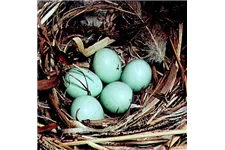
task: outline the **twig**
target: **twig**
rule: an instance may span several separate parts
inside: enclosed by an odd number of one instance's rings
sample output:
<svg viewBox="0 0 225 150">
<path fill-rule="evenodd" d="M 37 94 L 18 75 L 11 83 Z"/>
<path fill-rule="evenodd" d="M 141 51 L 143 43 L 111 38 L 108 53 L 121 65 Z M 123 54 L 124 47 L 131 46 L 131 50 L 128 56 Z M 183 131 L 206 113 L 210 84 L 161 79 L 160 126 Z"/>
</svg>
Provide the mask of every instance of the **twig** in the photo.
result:
<svg viewBox="0 0 225 150">
<path fill-rule="evenodd" d="M 87 142 L 88 145 L 96 149 L 101 150 L 108 150 L 108 149 L 95 143 L 88 141 L 90 142 Z"/>
<path fill-rule="evenodd" d="M 118 6 L 118 4 L 113 2 L 109 0 L 103 0 L 106 2 L 110 4 L 112 4 L 116 6 Z"/>
<path fill-rule="evenodd" d="M 168 130 L 170 131 L 154 132 L 156 133 L 152 132 L 148 132 L 136 134 L 130 135 L 120 136 L 112 137 L 102 138 L 91 140 L 76 141 L 72 142 L 63 143 L 63 145 L 73 146 L 78 145 L 84 145 L 88 143 L 88 142 L 101 143 L 107 142 L 118 141 L 133 140 L 141 138 L 146 138 L 160 136 L 174 135 L 181 134 L 186 134 L 187 132 L 187 130 Z"/>
</svg>

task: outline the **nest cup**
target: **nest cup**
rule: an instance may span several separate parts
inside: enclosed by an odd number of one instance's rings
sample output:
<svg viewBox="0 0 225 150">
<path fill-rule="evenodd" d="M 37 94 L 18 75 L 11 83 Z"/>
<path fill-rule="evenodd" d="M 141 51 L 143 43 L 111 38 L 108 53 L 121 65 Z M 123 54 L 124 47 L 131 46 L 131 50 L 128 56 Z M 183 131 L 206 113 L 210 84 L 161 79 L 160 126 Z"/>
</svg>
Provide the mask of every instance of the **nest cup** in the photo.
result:
<svg viewBox="0 0 225 150">
<path fill-rule="evenodd" d="M 183 24 L 177 21 L 185 23 L 185 19 L 172 17 L 179 12 L 185 17 L 183 10 L 186 6 L 186 2 L 174 3 L 169 3 L 163 2 L 159 3 L 145 2 L 112 2 L 108 1 L 100 2 L 78 1 L 76 2 L 38 2 L 38 98 L 38 148 L 41 149 L 51 148 L 56 149 L 86 149 L 90 148 L 99 149 L 117 149 L 121 148 L 133 149 L 131 148 L 139 149 L 143 146 L 151 148 L 163 147 L 167 147 L 171 148 L 176 147 L 186 148 L 187 140 L 186 133 L 187 120 L 186 81 L 187 76 L 186 63 L 186 41 L 182 37 L 186 35 Z M 65 93 L 64 78 L 65 74 L 72 68 L 76 67 L 80 68 L 84 67 L 93 71 L 92 62 L 95 53 L 106 47 L 111 49 L 118 55 L 121 62 L 122 71 L 127 64 L 133 60 L 140 59 L 144 60 L 151 66 L 152 74 L 152 79 L 150 84 L 141 90 L 133 93 L 132 101 L 128 110 L 124 113 L 118 115 L 105 111 L 105 119 L 99 120 L 87 120 L 79 121 L 70 116 L 70 110 L 68 109 L 74 99 L 69 96 Z M 171 13 L 163 13 L 165 10 Z M 150 11 L 149 7 L 154 8 Z M 158 17 L 156 12 L 161 15 Z M 103 83 L 104 88 L 107 84 Z"/>
</svg>

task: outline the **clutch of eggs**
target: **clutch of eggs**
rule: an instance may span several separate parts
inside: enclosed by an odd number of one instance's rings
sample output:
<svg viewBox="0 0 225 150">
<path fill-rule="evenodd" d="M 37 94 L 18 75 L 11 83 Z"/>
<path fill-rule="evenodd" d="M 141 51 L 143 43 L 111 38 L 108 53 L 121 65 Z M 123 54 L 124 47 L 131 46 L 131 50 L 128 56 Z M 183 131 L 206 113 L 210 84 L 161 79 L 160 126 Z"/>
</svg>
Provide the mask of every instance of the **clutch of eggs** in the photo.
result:
<svg viewBox="0 0 225 150">
<path fill-rule="evenodd" d="M 146 88 L 150 84 L 152 77 L 152 72 L 151 68 L 147 62 L 141 59 L 133 60 L 126 65 L 123 71 L 122 71 L 120 59 L 116 52 L 108 48 L 103 48 L 105 49 L 100 50 L 94 55 L 92 67 L 94 73 L 88 69 L 82 68 L 74 68 L 70 70 L 65 76 L 65 80 L 64 84 L 66 87 L 66 91 L 71 97 L 75 98 L 71 106 L 71 115 L 81 121 L 86 119 L 93 120 L 99 120 L 104 118 L 104 112 L 102 106 L 107 110 L 112 113 L 119 114 L 125 113 L 130 107 L 133 95 L 133 92 L 138 92 Z M 99 101 L 94 97 L 98 96 L 100 94 Z M 106 83 L 106 86 L 103 88 L 102 82 Z"/>
</svg>

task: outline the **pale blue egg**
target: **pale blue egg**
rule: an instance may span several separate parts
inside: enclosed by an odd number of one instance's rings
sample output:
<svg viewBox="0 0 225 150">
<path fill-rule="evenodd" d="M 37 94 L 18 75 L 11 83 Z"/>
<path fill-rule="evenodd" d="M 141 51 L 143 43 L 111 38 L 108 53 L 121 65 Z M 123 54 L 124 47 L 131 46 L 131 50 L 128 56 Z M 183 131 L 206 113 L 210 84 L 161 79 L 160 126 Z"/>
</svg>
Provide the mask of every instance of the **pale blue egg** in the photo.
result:
<svg viewBox="0 0 225 150">
<path fill-rule="evenodd" d="M 121 63 L 120 59 L 116 52 L 108 48 L 103 48 L 105 49 L 100 50 L 97 52 L 96 53 L 93 60 L 93 69 L 94 71 L 103 82 L 108 83 L 110 83 L 119 80 L 122 72 Z"/>
<path fill-rule="evenodd" d="M 108 110 L 108 111 L 112 113 L 116 113 L 120 114 L 126 112 L 128 109 L 131 103 L 133 94 L 132 91 L 132 90 L 129 86 L 122 82 L 118 81 L 111 83 L 106 86 L 102 91 L 100 97 L 100 102 L 104 108 Z"/>
<path fill-rule="evenodd" d="M 130 86 L 133 90 L 135 92 L 137 92 L 141 90 L 142 89 L 144 89 L 149 86 L 150 83 L 152 78 L 152 71 L 150 66 L 146 61 L 139 59 L 138 60 L 134 60 L 128 63 L 125 67 L 122 73 L 121 77 L 121 81 L 125 83 Z"/>
<path fill-rule="evenodd" d="M 102 90 L 103 86 L 101 81 L 98 76 L 89 70 L 84 68 L 79 68 L 81 69 L 76 68 L 72 68 L 74 69 L 69 70 L 65 76 L 65 80 L 64 84 L 66 88 L 66 91 L 71 97 L 76 98 L 80 96 L 87 95 L 88 95 L 88 90 L 90 91 L 90 95 L 95 97 L 95 96 L 99 95 Z"/>
<path fill-rule="evenodd" d="M 80 121 L 89 119 L 90 120 L 99 120 L 104 119 L 104 112 L 102 107 L 98 100 L 91 96 L 81 96 L 77 98 L 73 101 L 73 102 L 71 106 L 71 115 L 75 120 L 76 118 Z"/>
</svg>

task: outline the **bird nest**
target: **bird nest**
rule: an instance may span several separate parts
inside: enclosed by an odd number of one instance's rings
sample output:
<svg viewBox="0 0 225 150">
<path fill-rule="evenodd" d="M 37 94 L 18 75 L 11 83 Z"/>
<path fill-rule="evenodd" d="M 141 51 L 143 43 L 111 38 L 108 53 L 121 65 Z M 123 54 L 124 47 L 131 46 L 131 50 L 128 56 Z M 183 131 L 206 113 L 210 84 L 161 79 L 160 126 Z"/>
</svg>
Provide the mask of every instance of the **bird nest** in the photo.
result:
<svg viewBox="0 0 225 150">
<path fill-rule="evenodd" d="M 46 2 L 42 1 L 38 1 L 37 23 L 38 49 L 37 53 L 38 59 L 38 98 L 37 102 L 38 112 L 38 134 L 38 149 L 125 149 L 129 150 L 134 149 L 152 149 L 157 150 L 181 148 L 179 149 L 186 149 L 187 145 L 187 78 L 187 71 L 186 20 L 186 2 L 120 2 L 113 2 L 105 0 L 105 1 Z M 128 111 L 122 115 L 105 114 L 105 119 L 101 120 L 90 120 L 78 121 L 70 116 L 69 111 L 73 99 L 65 93 L 65 88 L 63 85 L 65 73 L 70 69 L 76 67 L 85 67 L 91 69 L 93 54 L 104 47 L 108 47 L 114 50 L 119 56 L 121 60 L 123 69 L 128 62 L 134 59 L 142 59 L 149 63 L 151 67 L 153 75 L 152 81 L 147 88 L 135 93 L 131 104 Z"/>
</svg>

